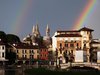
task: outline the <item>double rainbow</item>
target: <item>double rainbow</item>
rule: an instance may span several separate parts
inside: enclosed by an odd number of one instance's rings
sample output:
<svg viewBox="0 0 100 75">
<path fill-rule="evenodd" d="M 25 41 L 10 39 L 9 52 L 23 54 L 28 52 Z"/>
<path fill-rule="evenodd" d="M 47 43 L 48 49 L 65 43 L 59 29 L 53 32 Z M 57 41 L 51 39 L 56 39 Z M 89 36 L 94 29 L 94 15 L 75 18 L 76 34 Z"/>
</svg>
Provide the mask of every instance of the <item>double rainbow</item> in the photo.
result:
<svg viewBox="0 0 100 75">
<path fill-rule="evenodd" d="M 89 18 L 91 14 L 92 12 L 93 14 L 93 9 L 94 11 L 95 7 L 97 0 L 88 0 L 88 1 L 83 10 L 81 14 L 79 15 L 78 19 L 76 19 L 72 28 L 73 29 L 78 29 L 82 27 L 82 26 L 86 24 L 87 20 L 87 18 Z"/>
</svg>

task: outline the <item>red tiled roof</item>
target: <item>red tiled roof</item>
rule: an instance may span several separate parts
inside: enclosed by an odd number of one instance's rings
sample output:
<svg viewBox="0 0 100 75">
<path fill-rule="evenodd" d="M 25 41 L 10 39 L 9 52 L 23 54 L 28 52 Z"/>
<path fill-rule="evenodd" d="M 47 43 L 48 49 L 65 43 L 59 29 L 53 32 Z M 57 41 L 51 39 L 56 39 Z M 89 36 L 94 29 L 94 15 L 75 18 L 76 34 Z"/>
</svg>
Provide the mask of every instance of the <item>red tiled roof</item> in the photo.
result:
<svg viewBox="0 0 100 75">
<path fill-rule="evenodd" d="M 95 31 L 91 29 L 86 27 L 81 28 L 79 31 Z"/>
<path fill-rule="evenodd" d="M 59 34 L 61 35 L 57 35 L 54 37 L 83 37 L 79 34 Z"/>
</svg>

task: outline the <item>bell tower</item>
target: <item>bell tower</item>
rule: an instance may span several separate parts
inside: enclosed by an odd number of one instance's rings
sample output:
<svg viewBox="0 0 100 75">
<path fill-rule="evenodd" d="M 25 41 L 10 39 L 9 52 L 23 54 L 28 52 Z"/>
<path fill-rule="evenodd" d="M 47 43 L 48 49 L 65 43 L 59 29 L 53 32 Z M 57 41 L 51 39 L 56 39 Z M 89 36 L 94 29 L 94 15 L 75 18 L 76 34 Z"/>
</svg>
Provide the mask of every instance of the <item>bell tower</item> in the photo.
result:
<svg viewBox="0 0 100 75">
<path fill-rule="evenodd" d="M 46 32 L 46 36 L 50 36 L 50 29 L 47 23 Z"/>
</svg>

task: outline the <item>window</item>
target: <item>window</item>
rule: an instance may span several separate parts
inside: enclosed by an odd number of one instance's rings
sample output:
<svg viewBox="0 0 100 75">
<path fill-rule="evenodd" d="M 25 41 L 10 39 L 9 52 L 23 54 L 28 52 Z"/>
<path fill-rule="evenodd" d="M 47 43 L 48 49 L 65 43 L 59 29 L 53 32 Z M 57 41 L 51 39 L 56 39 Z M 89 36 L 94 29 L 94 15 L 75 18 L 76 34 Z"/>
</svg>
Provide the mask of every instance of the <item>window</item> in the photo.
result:
<svg viewBox="0 0 100 75">
<path fill-rule="evenodd" d="M 19 51 L 17 49 L 17 53 L 19 53 Z"/>
<path fill-rule="evenodd" d="M 30 58 L 33 58 L 31 56 L 30 54 Z"/>
<path fill-rule="evenodd" d="M 31 54 L 31 49 L 30 52 Z"/>
<path fill-rule="evenodd" d="M 60 47 L 62 47 L 62 44 L 60 42 Z"/>
<path fill-rule="evenodd" d="M 42 58 L 42 53 L 41 56 Z"/>
<path fill-rule="evenodd" d="M 27 50 L 22 50 L 23 55 L 25 53 L 27 53 Z"/>
<path fill-rule="evenodd" d="M 65 47 L 68 47 L 68 44 L 65 43 Z"/>
<path fill-rule="evenodd" d="M 19 58 L 19 56 L 17 54 L 17 58 Z"/>
<path fill-rule="evenodd" d="M 2 46 L 2 50 L 4 50 L 4 46 Z"/>
<path fill-rule="evenodd" d="M 84 44 L 84 47 L 86 47 L 86 44 Z"/>
<path fill-rule="evenodd" d="M 73 54 L 73 50 L 71 50 L 72 55 Z"/>
<path fill-rule="evenodd" d="M 34 50 L 31 50 L 31 53 L 34 53 Z"/>
<path fill-rule="evenodd" d="M 26 54 L 27 52 L 27 50 L 23 50 L 25 51 Z"/>
<path fill-rule="evenodd" d="M 22 58 L 24 58 L 24 55 L 22 55 Z"/>
<path fill-rule="evenodd" d="M 25 55 L 25 58 L 27 58 L 27 55 Z"/>
<path fill-rule="evenodd" d="M 27 55 L 22 55 L 23 58 L 27 58 Z"/>
<path fill-rule="evenodd" d="M 74 47 L 74 44 L 70 44 L 70 47 Z"/>
<path fill-rule="evenodd" d="M 87 33 L 87 31 L 84 31 L 84 35 L 88 34 Z"/>
<path fill-rule="evenodd" d="M 86 33 L 89 34 L 89 32 Z"/>
<path fill-rule="evenodd" d="M 37 58 L 39 58 L 39 55 L 37 55 Z"/>
<path fill-rule="evenodd" d="M 37 54 L 38 53 L 41 51 L 37 50 Z"/>
<path fill-rule="evenodd" d="M 4 57 L 4 52 L 2 52 L 2 57 Z"/>
<path fill-rule="evenodd" d="M 78 42 L 77 44 L 77 48 L 79 46 Z"/>
<path fill-rule="evenodd" d="M 24 50 L 22 50 L 23 55 L 24 54 Z"/>
<path fill-rule="evenodd" d="M 30 59 L 34 58 L 33 57 L 33 55 L 30 55 Z"/>
<path fill-rule="evenodd" d="M 34 55 L 32 55 L 32 58 L 34 58 Z"/>
<path fill-rule="evenodd" d="M 45 53 L 45 57 L 47 57 L 47 55 Z"/>
<path fill-rule="evenodd" d="M 60 49 L 60 54 L 62 54 L 62 49 Z"/>
<path fill-rule="evenodd" d="M 45 51 L 46 53 L 47 49 L 45 49 Z"/>
</svg>

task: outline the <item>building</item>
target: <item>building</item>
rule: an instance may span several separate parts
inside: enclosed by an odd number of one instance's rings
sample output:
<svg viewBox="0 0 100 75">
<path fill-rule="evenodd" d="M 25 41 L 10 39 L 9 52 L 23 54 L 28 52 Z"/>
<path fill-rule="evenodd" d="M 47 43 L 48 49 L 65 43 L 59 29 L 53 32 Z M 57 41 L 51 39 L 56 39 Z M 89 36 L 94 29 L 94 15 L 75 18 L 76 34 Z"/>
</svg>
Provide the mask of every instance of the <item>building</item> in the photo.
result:
<svg viewBox="0 0 100 75">
<path fill-rule="evenodd" d="M 48 55 L 51 48 L 51 45 L 52 45 L 52 38 L 50 37 L 50 29 L 47 23 L 47 26 L 45 31 L 46 33 L 45 36 L 41 36 L 39 30 L 38 24 L 36 26 L 33 26 L 32 34 L 27 36 L 27 37 L 26 37 L 23 40 L 23 42 L 30 45 L 37 45 L 39 47 L 39 60 L 43 62 L 45 61 L 45 62 L 49 60 L 48 58 L 49 55 Z M 49 51 L 48 50 L 49 50 Z M 51 54 L 50 54 L 51 55 Z"/>
<path fill-rule="evenodd" d="M 41 46 L 40 49 L 40 59 L 38 60 L 48 60 L 48 48 L 45 46 Z"/>
<path fill-rule="evenodd" d="M 48 25 L 47 24 L 46 31 L 45 30 L 46 34 L 45 36 L 41 36 L 39 29 L 38 24 L 35 26 L 33 26 L 32 33 L 33 34 L 26 35 L 28 36 L 24 38 L 23 41 L 23 42 L 28 44 L 42 46 L 40 45 L 45 45 L 49 47 L 50 45 L 51 47 L 52 41 L 52 40 L 50 36 L 50 29 Z"/>
<path fill-rule="evenodd" d="M 24 63 L 29 64 L 31 63 L 32 65 L 37 59 L 38 61 L 39 55 L 38 50 L 39 50 L 38 46 L 35 46 L 23 43 L 19 43 L 21 44 L 14 44 L 12 45 L 14 49 L 14 50 L 16 53 L 16 62 L 20 64 Z"/>
<path fill-rule="evenodd" d="M 43 44 L 49 48 L 50 48 L 51 44 L 52 44 L 52 40 L 50 36 L 50 29 L 47 23 L 46 31 L 46 35 L 44 36 L 43 37 Z"/>
<path fill-rule="evenodd" d="M 30 34 L 26 37 L 23 39 L 23 42 L 28 44 L 35 45 L 40 45 L 39 39 L 40 41 L 41 37 L 39 29 L 38 24 L 35 26 L 33 26 L 32 33 L 33 34 Z"/>
<path fill-rule="evenodd" d="M 100 40 L 98 39 L 93 39 L 91 43 L 91 61 L 94 62 L 100 63 Z"/>
<path fill-rule="evenodd" d="M 77 50 L 81 50 L 85 51 L 86 56 L 85 57 L 86 61 L 84 62 L 89 62 L 90 58 L 89 60 L 90 56 L 90 51 L 89 51 L 91 47 L 90 46 L 92 45 L 90 45 L 92 38 L 92 31 L 95 31 L 91 29 L 86 27 L 84 27 L 78 30 L 69 30 L 71 31 L 60 30 L 56 31 L 52 38 L 52 43 L 53 51 L 56 52 L 57 52 L 58 59 L 59 58 L 61 58 L 63 63 L 67 62 L 68 61 L 75 62 L 75 51 Z"/>
<path fill-rule="evenodd" d="M 0 41 L 0 64 L 3 64 L 6 60 L 7 62 L 6 57 L 6 44 L 2 42 L 1 38 Z"/>
</svg>

